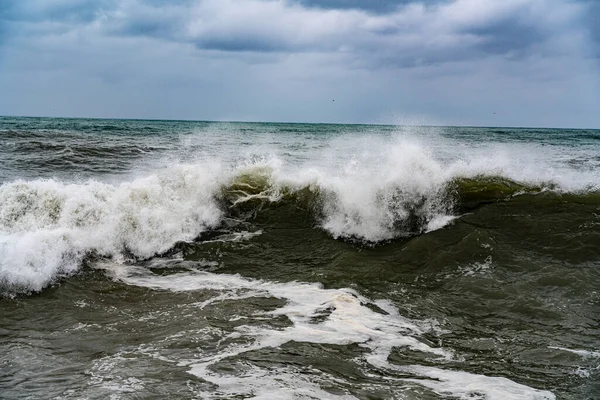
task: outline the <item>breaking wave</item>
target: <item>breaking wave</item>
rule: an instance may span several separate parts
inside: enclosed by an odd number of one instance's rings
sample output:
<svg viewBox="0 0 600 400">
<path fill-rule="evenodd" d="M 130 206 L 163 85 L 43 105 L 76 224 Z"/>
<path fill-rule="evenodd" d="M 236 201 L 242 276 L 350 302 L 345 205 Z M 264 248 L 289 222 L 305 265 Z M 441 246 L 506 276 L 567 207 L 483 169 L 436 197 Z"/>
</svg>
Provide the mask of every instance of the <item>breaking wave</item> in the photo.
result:
<svg viewBox="0 0 600 400">
<path fill-rule="evenodd" d="M 139 178 L 130 178 L 116 184 L 91 180 L 73 184 L 52 179 L 8 182 L 0 186 L 0 283 L 5 293 L 38 291 L 59 278 L 76 272 L 88 256 L 105 257 L 117 262 L 149 258 L 167 251 L 179 242 L 196 240 L 203 233 L 219 227 L 226 218 L 251 219 L 276 207 L 291 206 L 290 214 L 308 214 L 315 224 L 335 238 L 355 240 L 372 244 L 420 234 L 441 228 L 463 213 L 472 211 L 490 202 L 506 201 L 518 196 L 529 195 L 532 201 L 554 196 L 569 201 L 600 202 L 596 176 L 571 169 L 531 165 L 513 164 L 503 158 L 489 156 L 458 159 L 435 157 L 426 147 L 410 142 L 402 142 L 362 154 L 295 163 L 285 162 L 278 156 L 252 158 L 234 164 L 217 161 L 171 165 Z"/>
<path fill-rule="evenodd" d="M 175 242 L 192 240 L 204 231 L 219 224 L 222 212 L 214 200 L 215 182 L 205 170 L 189 167 L 178 167 L 171 173 L 150 176 L 146 178 L 118 184 L 109 184 L 91 181 L 80 184 L 67 184 L 51 180 L 18 181 L 2 185 L 0 189 L 0 278 L 4 286 L 21 290 L 38 291 L 56 278 L 76 271 L 85 257 L 93 254 L 123 261 L 129 258 L 147 258 L 169 249 Z"/>
</svg>

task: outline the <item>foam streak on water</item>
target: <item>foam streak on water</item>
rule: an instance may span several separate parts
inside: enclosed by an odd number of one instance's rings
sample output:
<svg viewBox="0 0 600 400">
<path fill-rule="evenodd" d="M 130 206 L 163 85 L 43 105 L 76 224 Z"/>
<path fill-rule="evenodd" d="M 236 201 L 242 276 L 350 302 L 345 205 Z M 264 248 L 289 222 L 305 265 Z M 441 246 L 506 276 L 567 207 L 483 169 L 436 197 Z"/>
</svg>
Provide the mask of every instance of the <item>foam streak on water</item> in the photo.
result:
<svg viewBox="0 0 600 400">
<path fill-rule="evenodd" d="M 420 365 L 399 366 L 389 363 L 388 358 L 393 348 L 407 348 L 429 354 L 432 361 L 439 363 L 455 358 L 453 352 L 439 347 L 432 347 L 420 339 L 421 335 L 436 328 L 432 321 L 416 321 L 402 317 L 389 301 L 372 301 L 349 289 L 324 289 L 321 285 L 297 282 L 279 283 L 248 279 L 238 276 L 197 271 L 158 276 L 143 268 L 104 263 L 103 267 L 116 279 L 127 284 L 151 288 L 156 290 L 185 291 L 211 290 L 220 293 L 197 306 L 201 309 L 214 302 L 243 300 L 254 297 L 273 297 L 287 301 L 284 306 L 264 313 L 265 317 L 285 316 L 291 323 L 290 327 L 275 329 L 267 325 L 257 326 L 241 325 L 229 336 L 254 338 L 245 344 L 233 344 L 218 353 L 199 360 L 189 360 L 190 373 L 217 385 L 219 390 L 203 395 L 213 398 L 244 396 L 260 399 L 274 398 L 295 399 L 304 395 L 308 398 L 354 398 L 348 395 L 335 396 L 320 389 L 318 384 L 292 370 L 271 370 L 254 366 L 242 375 L 227 375 L 213 371 L 214 365 L 242 354 L 266 348 L 277 348 L 289 342 L 340 345 L 357 344 L 369 351 L 363 359 L 373 367 L 385 372 L 399 371 L 410 374 L 415 378 L 390 378 L 400 385 L 411 383 L 427 387 L 438 393 L 460 398 L 498 400 L 545 400 L 556 399 L 552 393 L 531 388 L 500 377 L 489 377 L 465 372 Z"/>
</svg>

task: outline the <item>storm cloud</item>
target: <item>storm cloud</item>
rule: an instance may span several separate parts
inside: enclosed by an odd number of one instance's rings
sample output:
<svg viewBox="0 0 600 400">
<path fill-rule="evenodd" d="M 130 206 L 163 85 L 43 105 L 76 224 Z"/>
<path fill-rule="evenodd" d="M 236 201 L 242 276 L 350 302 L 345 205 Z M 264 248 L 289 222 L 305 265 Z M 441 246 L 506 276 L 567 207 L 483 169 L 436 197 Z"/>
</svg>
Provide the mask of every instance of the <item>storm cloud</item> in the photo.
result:
<svg viewBox="0 0 600 400">
<path fill-rule="evenodd" d="M 365 1 L 351 0 L 207 0 L 45 1 L 4 1 L 0 7 L 0 114 L 165 118 L 278 120 L 340 122 L 367 122 L 567 126 L 600 126 L 600 118 L 594 110 L 600 109 L 598 5 L 590 1 L 548 0 Z"/>
</svg>

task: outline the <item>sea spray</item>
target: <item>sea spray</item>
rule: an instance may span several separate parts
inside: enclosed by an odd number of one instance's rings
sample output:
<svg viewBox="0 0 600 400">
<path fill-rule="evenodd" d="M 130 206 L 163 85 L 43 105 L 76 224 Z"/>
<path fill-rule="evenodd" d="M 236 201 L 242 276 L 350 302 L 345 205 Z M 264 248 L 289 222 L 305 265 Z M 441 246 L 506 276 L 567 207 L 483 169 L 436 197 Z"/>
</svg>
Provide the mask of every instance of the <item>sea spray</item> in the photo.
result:
<svg viewBox="0 0 600 400">
<path fill-rule="evenodd" d="M 107 257 L 120 262 L 150 258 L 169 250 L 178 242 L 195 240 L 199 235 L 220 225 L 225 217 L 247 219 L 272 206 L 292 200 L 303 206 L 296 212 L 310 212 L 315 224 L 333 237 L 373 244 L 416 235 L 442 228 L 462 213 L 490 201 L 507 199 L 517 194 L 538 192 L 547 190 L 594 193 L 597 189 L 596 171 L 578 170 L 558 163 L 549 169 L 543 165 L 553 162 L 535 151 L 530 152 L 531 163 L 524 158 L 522 152 L 510 153 L 507 146 L 492 154 L 484 146 L 469 153 L 459 147 L 450 155 L 446 138 L 436 144 L 401 135 L 389 137 L 365 137 L 352 141 L 334 138 L 294 159 L 269 146 L 259 155 L 256 148 L 243 156 L 226 153 L 184 164 L 163 162 L 155 167 L 106 181 L 90 180 L 68 182 L 54 179 L 14 180 L 0 185 L 0 280 L 4 293 L 38 291 L 60 277 L 76 272 L 86 256 Z"/>
<path fill-rule="evenodd" d="M 169 249 L 178 241 L 192 240 L 205 230 L 217 226 L 222 214 L 213 197 L 215 186 L 214 174 L 199 166 L 178 166 L 163 173 L 132 181 L 114 185 L 92 181 L 76 184 L 66 184 L 55 180 L 17 181 L 0 186 L 0 280 L 8 291 L 38 291 L 53 280 L 76 270 L 85 256 L 91 253 L 121 261 L 131 258 L 147 258 Z"/>
</svg>

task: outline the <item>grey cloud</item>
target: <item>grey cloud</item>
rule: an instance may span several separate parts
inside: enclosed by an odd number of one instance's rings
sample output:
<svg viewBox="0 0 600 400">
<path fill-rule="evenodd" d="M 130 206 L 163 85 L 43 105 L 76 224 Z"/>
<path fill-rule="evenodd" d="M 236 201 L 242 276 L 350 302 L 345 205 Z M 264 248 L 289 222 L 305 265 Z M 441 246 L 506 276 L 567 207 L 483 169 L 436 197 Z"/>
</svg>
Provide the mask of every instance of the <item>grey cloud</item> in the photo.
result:
<svg viewBox="0 0 600 400">
<path fill-rule="evenodd" d="M 367 1 L 363 0 L 299 0 L 300 3 L 310 7 L 317 7 L 327 9 L 355 9 L 378 13 L 387 13 L 393 11 L 399 7 L 416 2 L 413 0 L 371 0 Z M 448 0 L 426 0 L 420 2 L 424 4 L 432 4 L 441 3 Z"/>
<path fill-rule="evenodd" d="M 538 44 L 542 43 L 548 38 L 540 29 L 540 27 L 529 24 L 525 24 L 520 21 L 512 19 L 506 19 L 487 26 L 474 28 L 465 30 L 466 33 L 472 34 L 482 39 L 481 43 L 476 46 L 476 48 L 487 54 L 510 54 L 522 56 L 527 55 L 527 50 Z"/>
<path fill-rule="evenodd" d="M 159 8 L 161 1 L 137 2 L 134 7 L 119 8 L 119 13 L 105 21 L 106 31 L 113 34 L 145 36 L 192 44 L 198 48 L 223 51 L 288 52 L 307 51 L 353 53 L 357 57 L 363 55 L 375 59 L 380 56 L 381 60 L 397 60 L 396 64 L 400 66 L 478 58 L 487 55 L 506 55 L 517 57 L 562 33 L 579 29 L 577 15 L 549 19 L 537 13 L 535 7 L 540 5 L 539 1 L 510 0 L 504 3 L 480 2 L 469 0 L 419 3 L 403 1 L 362 3 L 354 1 L 332 1 L 288 2 L 260 1 L 235 2 L 229 1 L 184 1 Z M 552 0 L 554 8 L 570 7 L 569 13 L 574 6 L 560 1 Z M 376 9 L 381 14 L 369 14 Z"/>
<path fill-rule="evenodd" d="M 66 0 L 57 2 L 38 0 L 18 1 L 20 0 L 6 0 L 2 10 L 5 18 L 12 21 L 29 22 L 52 21 L 61 22 L 84 23 L 89 22 L 97 18 L 99 11 L 107 8 L 111 8 L 115 5 L 115 0 Z"/>
<path fill-rule="evenodd" d="M 443 123 L 492 124 L 490 110 L 502 110 L 503 124 L 522 125 L 599 126 L 598 109 L 600 88 L 597 61 L 586 58 L 585 50 L 600 43 L 600 2 L 557 0 L 502 0 L 408 1 L 262 0 L 113 0 L 39 0 L 0 2 L 0 33 L 10 40 L 0 47 L 0 114 L 51 114 L 81 116 L 367 122 L 392 122 L 391 114 L 431 115 Z"/>
<path fill-rule="evenodd" d="M 11 6 L 13 6 L 8 2 L 0 2 L 0 49 L 6 41 L 9 35 L 10 31 L 10 26 L 11 22 L 10 15 Z M 0 56 L 0 63 L 2 60 Z"/>
<path fill-rule="evenodd" d="M 84 27 L 100 17 L 103 11 L 112 8 L 116 0 L 63 0 L 58 2 L 39 0 L 20 1 L 16 0 L 0 0 L 0 51 L 8 42 L 17 40 L 22 37 L 28 38 L 27 40 L 37 37 L 54 34 L 64 34 Z"/>
<path fill-rule="evenodd" d="M 265 39 L 261 40 L 256 40 L 255 38 L 225 37 L 211 37 L 195 41 L 195 46 L 200 49 L 205 50 L 215 50 L 231 52 L 276 52 L 289 51 L 290 47 L 274 40 L 269 40 Z"/>
<path fill-rule="evenodd" d="M 177 29 L 174 21 L 162 20 L 159 18 L 136 18 L 114 25 L 108 29 L 108 33 L 121 36 L 144 36 L 168 40 L 176 40 L 176 33 Z"/>
<path fill-rule="evenodd" d="M 515 58 L 525 56 L 535 48 L 537 53 L 552 46 L 543 46 L 557 35 L 581 29 L 582 18 L 571 10 L 579 5 L 582 11 L 585 7 L 600 8 L 596 3 L 574 3 L 557 0 L 509 0 L 502 2 L 463 0 L 454 1 L 430 0 L 418 2 L 407 0 L 382 1 L 334 0 L 291 0 L 287 1 L 259 0 L 240 1 L 222 0 L 132 0 L 117 2 L 113 0 L 64 0 L 55 3 L 39 0 L 4 3 L 5 19 L 15 21 L 49 21 L 63 23 L 48 27 L 62 33 L 95 20 L 101 25 L 101 33 L 125 37 L 138 36 L 190 44 L 199 49 L 233 52 L 335 52 L 355 58 L 368 58 L 371 63 L 392 64 L 400 67 L 480 58 L 489 55 L 505 55 Z M 565 17 L 547 18 L 539 12 L 540 4 L 557 9 L 566 8 Z M 590 21 L 592 32 L 600 44 L 600 25 Z M 592 12 L 588 19 L 598 19 L 598 13 Z M 5 23 L 0 26 L 0 32 L 10 26 Z M 570 44 L 565 51 L 574 51 Z"/>
<path fill-rule="evenodd" d="M 590 28 L 590 35 L 592 39 L 593 43 L 592 53 L 597 57 L 600 58 L 600 2 L 592 0 L 588 1 L 589 10 L 587 18 L 588 25 Z"/>
</svg>

